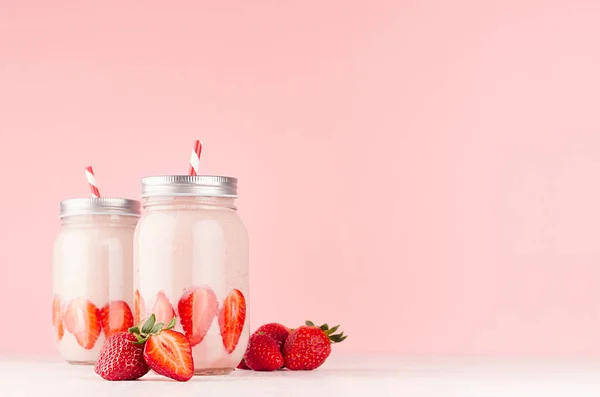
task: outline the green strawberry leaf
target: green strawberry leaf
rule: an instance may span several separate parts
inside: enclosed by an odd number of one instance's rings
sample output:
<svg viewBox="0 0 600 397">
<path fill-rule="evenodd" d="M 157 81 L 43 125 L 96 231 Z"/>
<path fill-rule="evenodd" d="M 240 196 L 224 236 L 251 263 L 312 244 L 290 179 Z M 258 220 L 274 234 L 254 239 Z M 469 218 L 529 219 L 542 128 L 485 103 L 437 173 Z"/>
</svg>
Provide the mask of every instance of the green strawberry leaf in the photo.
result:
<svg viewBox="0 0 600 397">
<path fill-rule="evenodd" d="M 173 328 L 176 324 L 176 317 L 175 318 L 174 316 L 168 325 L 165 329 L 165 330 L 169 330 Z"/>
<path fill-rule="evenodd" d="M 163 329 L 164 325 L 164 323 L 156 323 L 153 327 L 150 333 L 153 334 L 157 334 Z"/>
<path fill-rule="evenodd" d="M 155 324 L 156 318 L 154 314 L 152 314 L 146 322 L 142 328 L 142 330 L 141 330 L 143 334 L 149 334 L 152 330 Z"/>
</svg>

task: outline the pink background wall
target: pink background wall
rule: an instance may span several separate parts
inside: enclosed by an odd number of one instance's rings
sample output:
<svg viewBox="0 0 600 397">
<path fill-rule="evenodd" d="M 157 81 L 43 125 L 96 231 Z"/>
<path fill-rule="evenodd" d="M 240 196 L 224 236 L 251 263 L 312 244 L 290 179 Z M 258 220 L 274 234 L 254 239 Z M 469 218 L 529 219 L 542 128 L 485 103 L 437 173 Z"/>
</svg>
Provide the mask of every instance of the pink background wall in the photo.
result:
<svg viewBox="0 0 600 397">
<path fill-rule="evenodd" d="M 414 354 L 600 354 L 600 90 L 600 3 L 592 1 L 265 1 L 181 2 L 137 1 L 56 1 L 0 0 L 0 178 L 3 187 L 0 202 L 0 298 L 3 321 L 35 326 L 1 328 L 0 351 L 54 354 L 50 333 L 51 247 L 58 226 L 58 202 L 64 198 L 89 195 L 82 167 L 93 164 L 103 195 L 138 196 L 141 175 L 186 172 L 192 141 L 200 137 L 204 142 L 203 172 L 239 176 L 241 183 L 240 209 L 252 236 L 252 324 L 278 320 L 293 327 L 306 318 L 342 324 L 351 337 L 338 348 L 343 352 L 392 351 Z"/>
</svg>

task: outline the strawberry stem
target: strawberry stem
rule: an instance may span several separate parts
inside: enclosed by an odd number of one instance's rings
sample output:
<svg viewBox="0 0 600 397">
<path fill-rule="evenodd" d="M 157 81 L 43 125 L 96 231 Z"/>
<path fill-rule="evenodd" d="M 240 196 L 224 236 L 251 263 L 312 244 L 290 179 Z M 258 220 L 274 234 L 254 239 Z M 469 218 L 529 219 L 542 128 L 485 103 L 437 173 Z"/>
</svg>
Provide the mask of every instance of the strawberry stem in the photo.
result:
<svg viewBox="0 0 600 397">
<path fill-rule="evenodd" d="M 151 314 L 151 316 L 144 320 L 143 320 L 137 325 L 128 329 L 128 332 L 133 333 L 137 340 L 136 344 L 142 344 L 146 342 L 151 335 L 158 335 L 163 331 L 172 329 L 176 323 L 176 318 L 174 317 L 170 322 L 166 328 L 162 322 L 156 323 L 156 318 L 155 314 Z"/>
<path fill-rule="evenodd" d="M 338 329 L 341 325 L 337 325 L 331 328 L 330 329 L 327 323 L 326 323 L 318 327 L 311 321 L 307 320 L 305 323 L 307 326 L 320 328 L 328 337 L 331 343 L 339 343 L 343 341 L 347 338 L 343 331 L 338 334 L 334 334 Z"/>
</svg>

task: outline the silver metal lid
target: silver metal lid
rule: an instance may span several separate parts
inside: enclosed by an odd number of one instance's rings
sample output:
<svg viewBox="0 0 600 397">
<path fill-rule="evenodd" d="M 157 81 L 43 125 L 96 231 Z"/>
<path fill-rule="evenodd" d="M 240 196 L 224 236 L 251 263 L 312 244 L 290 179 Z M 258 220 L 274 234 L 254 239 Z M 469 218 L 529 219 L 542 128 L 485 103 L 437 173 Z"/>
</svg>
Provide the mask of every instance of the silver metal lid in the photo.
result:
<svg viewBox="0 0 600 397">
<path fill-rule="evenodd" d="M 174 196 L 193 196 L 216 197 L 237 197 L 237 178 L 221 176 L 197 175 L 199 176 L 176 175 L 170 176 L 155 176 L 142 178 L 142 190 L 141 197 Z"/>
<path fill-rule="evenodd" d="M 61 201 L 60 206 L 60 218 L 77 215 L 111 215 L 134 216 L 139 217 L 141 205 L 139 201 L 121 198 L 74 198 Z"/>
</svg>

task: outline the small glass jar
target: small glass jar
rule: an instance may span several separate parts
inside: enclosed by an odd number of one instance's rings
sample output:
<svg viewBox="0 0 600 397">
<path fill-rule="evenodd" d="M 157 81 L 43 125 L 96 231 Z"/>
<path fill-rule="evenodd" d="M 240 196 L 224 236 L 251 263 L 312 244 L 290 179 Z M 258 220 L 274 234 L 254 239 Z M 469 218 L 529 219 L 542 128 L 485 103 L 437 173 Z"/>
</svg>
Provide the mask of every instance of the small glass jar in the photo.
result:
<svg viewBox="0 0 600 397">
<path fill-rule="evenodd" d="M 65 360 L 73 364 L 94 364 L 106 338 L 116 332 L 124 331 L 133 325 L 133 315 L 131 309 L 133 297 L 133 238 L 136 225 L 140 215 L 140 201 L 118 198 L 77 198 L 62 201 L 60 205 L 60 217 L 62 221 L 62 227 L 55 240 L 53 254 L 53 305 L 52 320 L 55 339 L 60 353 Z"/>
<path fill-rule="evenodd" d="M 248 239 L 246 229 L 237 213 L 234 201 L 237 196 L 237 178 L 214 176 L 158 176 L 142 178 L 142 193 L 144 212 L 136 229 L 134 247 L 134 303 L 138 321 L 154 313 L 159 322 L 167 323 L 175 316 L 179 317 L 175 329 L 185 334 L 192 345 L 195 375 L 210 375 L 227 374 L 234 370 L 243 357 L 249 338 L 248 303 Z"/>
</svg>

